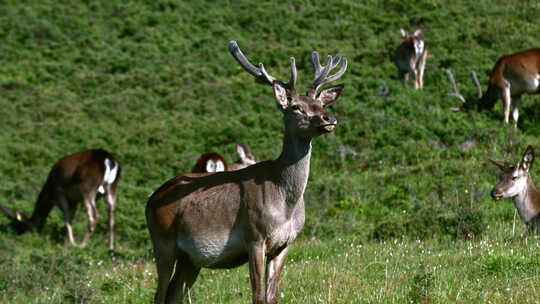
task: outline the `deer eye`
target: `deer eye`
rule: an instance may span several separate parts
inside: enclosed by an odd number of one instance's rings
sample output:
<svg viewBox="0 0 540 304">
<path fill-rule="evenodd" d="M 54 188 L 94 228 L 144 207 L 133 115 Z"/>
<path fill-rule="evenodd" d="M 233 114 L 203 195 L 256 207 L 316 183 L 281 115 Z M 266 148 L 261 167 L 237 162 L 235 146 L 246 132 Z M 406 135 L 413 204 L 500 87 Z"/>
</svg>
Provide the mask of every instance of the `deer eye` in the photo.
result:
<svg viewBox="0 0 540 304">
<path fill-rule="evenodd" d="M 519 177 L 520 176 L 513 176 L 512 179 L 512 181 L 516 181 Z"/>
</svg>

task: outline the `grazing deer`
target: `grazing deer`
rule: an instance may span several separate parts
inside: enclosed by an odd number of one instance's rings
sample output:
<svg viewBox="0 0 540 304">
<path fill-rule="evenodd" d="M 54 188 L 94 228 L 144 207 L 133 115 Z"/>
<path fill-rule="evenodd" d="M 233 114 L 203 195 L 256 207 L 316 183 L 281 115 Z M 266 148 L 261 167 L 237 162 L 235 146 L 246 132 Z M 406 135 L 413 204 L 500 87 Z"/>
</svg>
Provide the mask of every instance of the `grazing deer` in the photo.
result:
<svg viewBox="0 0 540 304">
<path fill-rule="evenodd" d="M 509 163 L 490 159 L 491 162 L 503 170 L 499 177 L 499 182 L 493 189 L 491 193 L 492 197 L 496 200 L 504 198 L 513 198 L 515 206 L 522 220 L 528 225 L 529 232 L 540 233 L 540 194 L 534 184 L 530 176 L 529 171 L 534 161 L 534 150 L 532 146 L 528 146 L 523 156 L 521 161 L 513 165 Z"/>
<path fill-rule="evenodd" d="M 201 155 L 198 159 L 195 165 L 192 169 L 191 173 L 212 173 L 226 171 L 232 171 L 242 169 L 257 162 L 258 162 L 258 158 L 252 154 L 248 144 L 244 143 L 245 144 L 236 144 L 236 149 L 239 159 L 238 161 L 229 165 L 225 159 L 221 154 L 212 152 L 208 152 Z"/>
<path fill-rule="evenodd" d="M 477 107 L 479 111 L 492 109 L 499 97 L 502 97 L 504 104 L 504 122 L 508 124 L 509 120 L 511 100 L 514 99 L 514 105 L 512 110 L 512 114 L 514 121 L 514 127 L 517 128 L 521 98 L 522 94 L 534 94 L 540 92 L 540 49 L 532 49 L 501 57 L 495 65 L 490 75 L 490 79 L 488 87 L 484 95 L 474 70 L 471 74 L 476 85 L 477 89 Z M 452 85 L 454 91 L 451 95 L 456 97 L 461 100 L 464 104 L 472 104 L 475 102 L 466 100 L 458 91 L 450 71 L 447 69 L 447 74 Z"/>
<path fill-rule="evenodd" d="M 422 29 L 417 29 L 414 33 L 410 34 L 401 27 L 400 32 L 404 40 L 401 43 L 397 48 L 394 60 L 398 70 L 398 78 L 402 79 L 404 84 L 407 84 L 409 77 L 413 80 L 415 89 L 423 88 L 423 77 L 426 61 L 428 54 L 427 48 L 425 46 L 424 41 L 421 37 Z"/>
<path fill-rule="evenodd" d="M 114 207 L 118 184 L 121 172 L 119 163 L 111 154 L 104 150 L 87 150 L 64 157 L 54 164 L 39 195 L 33 212 L 30 218 L 25 217 L 20 210 L 14 211 L 0 204 L 1 211 L 17 222 L 14 225 L 19 233 L 32 229 L 42 230 L 49 214 L 55 204 L 63 211 L 69 242 L 75 244 L 72 228 L 72 221 L 79 202 L 83 200 L 89 220 L 88 229 L 82 241 L 82 247 L 87 245 L 89 238 L 94 231 L 98 214 L 95 203 L 96 197 L 100 194 L 104 195 L 104 199 L 108 208 L 109 224 L 109 249 L 114 251 Z"/>
<path fill-rule="evenodd" d="M 488 89 L 484 95 L 479 99 L 478 106 L 478 110 L 492 109 L 498 98 L 502 97 L 504 104 L 504 121 L 507 125 L 509 122 L 511 99 L 515 100 L 512 112 L 514 122 L 514 127 L 517 127 L 521 97 L 525 93 L 531 94 L 540 93 L 540 48 L 537 49 L 532 49 L 501 57 L 495 65 L 491 73 Z"/>
<path fill-rule="evenodd" d="M 337 120 L 324 109 L 338 100 L 344 85 L 333 86 L 316 93 L 323 85 L 336 80 L 346 71 L 347 61 L 343 57 L 343 64 L 336 74 L 329 76 L 329 72 L 340 63 L 341 56 L 328 57 L 327 66 L 321 66 L 317 53 L 313 52 L 311 59 L 316 77 L 304 96 L 296 92 L 296 67 L 294 58 L 290 59 L 291 75 L 290 81 L 285 83 L 269 75 L 262 64 L 257 68 L 250 63 L 240 50 L 235 41 L 230 41 L 229 46 L 230 53 L 247 72 L 272 86 L 278 109 L 283 113 L 284 131 L 283 148 L 280 156 L 275 160 L 259 162 L 242 170 L 208 174 L 184 174 L 170 180 L 153 193 L 147 202 L 146 213 L 147 222 L 154 249 L 158 276 L 158 284 L 154 303 L 180 303 L 195 281 L 201 268 L 233 268 L 248 262 L 249 266 L 253 304 L 277 303 L 277 285 L 289 246 L 303 227 L 305 215 L 303 195 L 308 181 L 312 139 L 334 130 Z"/>
</svg>

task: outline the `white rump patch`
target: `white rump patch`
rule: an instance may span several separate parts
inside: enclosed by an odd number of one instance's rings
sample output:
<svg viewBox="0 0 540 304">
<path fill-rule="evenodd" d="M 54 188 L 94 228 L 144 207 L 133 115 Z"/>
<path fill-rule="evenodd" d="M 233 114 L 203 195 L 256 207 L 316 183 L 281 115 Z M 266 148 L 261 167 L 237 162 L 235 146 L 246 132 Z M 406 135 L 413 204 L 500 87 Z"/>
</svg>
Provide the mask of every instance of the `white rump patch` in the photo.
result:
<svg viewBox="0 0 540 304">
<path fill-rule="evenodd" d="M 225 171 L 224 163 L 220 160 L 215 161 L 215 163 L 213 160 L 209 159 L 206 164 L 206 171 L 209 172 L 220 172 Z"/>
<path fill-rule="evenodd" d="M 216 165 L 213 160 L 208 160 L 206 164 L 206 171 L 209 172 L 215 172 L 215 169 Z"/>
<path fill-rule="evenodd" d="M 104 194 L 105 192 L 104 185 L 107 184 L 112 184 L 115 180 L 117 176 L 118 171 L 118 167 L 117 163 L 107 158 L 104 160 L 105 170 L 103 184 L 99 186 L 98 191 L 99 193 Z"/>
<path fill-rule="evenodd" d="M 415 52 L 418 58 L 424 51 L 424 42 L 421 40 L 414 39 L 414 44 Z"/>
<path fill-rule="evenodd" d="M 220 160 L 219 159 L 216 163 L 216 172 L 220 172 L 225 171 L 224 163 Z"/>
</svg>

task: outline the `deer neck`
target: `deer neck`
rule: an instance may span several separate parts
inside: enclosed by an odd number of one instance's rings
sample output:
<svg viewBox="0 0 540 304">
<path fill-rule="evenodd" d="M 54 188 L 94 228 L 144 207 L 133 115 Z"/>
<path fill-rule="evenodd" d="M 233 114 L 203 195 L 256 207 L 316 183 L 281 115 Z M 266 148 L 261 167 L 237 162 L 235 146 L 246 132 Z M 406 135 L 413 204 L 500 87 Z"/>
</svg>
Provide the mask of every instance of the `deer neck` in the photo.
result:
<svg viewBox="0 0 540 304">
<path fill-rule="evenodd" d="M 29 220 L 34 229 L 35 228 L 41 230 L 43 227 L 50 212 L 54 206 L 54 201 L 51 196 L 52 196 L 51 188 L 52 188 L 51 184 L 48 179 L 44 186 L 39 195 L 34 209 L 32 215 Z"/>
<path fill-rule="evenodd" d="M 301 139 L 285 134 L 283 145 L 283 149 L 281 154 L 277 161 L 280 167 L 278 181 L 284 195 L 287 205 L 295 205 L 301 200 L 308 181 L 310 165 L 311 148 L 311 138 Z"/>
<path fill-rule="evenodd" d="M 520 216 L 526 223 L 528 223 L 535 218 L 540 214 L 540 194 L 529 176 L 527 180 L 527 187 L 520 193 L 514 198 L 514 202 Z"/>
</svg>

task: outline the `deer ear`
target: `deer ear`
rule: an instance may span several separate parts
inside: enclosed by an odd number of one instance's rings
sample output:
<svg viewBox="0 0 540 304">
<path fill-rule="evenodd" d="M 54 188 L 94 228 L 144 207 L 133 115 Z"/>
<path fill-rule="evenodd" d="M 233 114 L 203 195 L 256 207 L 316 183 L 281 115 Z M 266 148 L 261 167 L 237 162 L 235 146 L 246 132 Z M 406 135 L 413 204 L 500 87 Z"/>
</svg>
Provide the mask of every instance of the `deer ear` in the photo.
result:
<svg viewBox="0 0 540 304">
<path fill-rule="evenodd" d="M 245 150 L 243 146 L 237 143 L 236 146 L 236 151 L 239 157 L 239 158 L 243 160 L 246 156 L 245 157 L 246 153 Z"/>
<path fill-rule="evenodd" d="M 275 98 L 277 102 L 278 106 L 282 110 L 286 109 L 288 105 L 287 91 L 278 81 L 274 81 L 273 84 L 273 90 Z"/>
<path fill-rule="evenodd" d="M 323 90 L 318 94 L 316 99 L 320 102 L 323 107 L 329 106 L 330 105 L 337 101 L 344 87 L 343 85 L 337 85 Z"/>
<path fill-rule="evenodd" d="M 401 28 L 399 29 L 401 30 L 399 30 L 402 37 L 405 38 L 406 38 L 407 34 L 407 31 L 405 29 Z"/>
<path fill-rule="evenodd" d="M 413 35 L 415 36 L 419 36 L 422 32 L 422 29 L 417 29 L 414 33 Z"/>
<path fill-rule="evenodd" d="M 503 170 L 507 167 L 508 167 L 508 164 L 506 162 L 494 160 L 490 158 L 488 158 L 488 160 L 498 167 Z"/>
<path fill-rule="evenodd" d="M 526 150 L 523 156 L 521 163 L 521 167 L 524 171 L 528 172 L 531 166 L 534 161 L 534 149 L 529 145 Z"/>
</svg>

